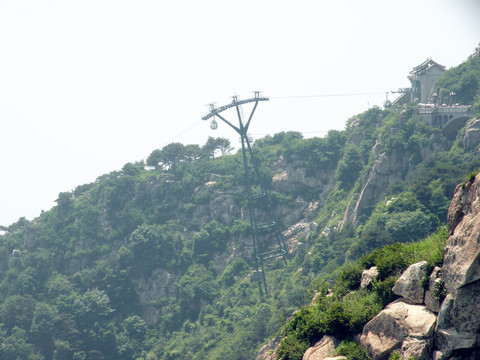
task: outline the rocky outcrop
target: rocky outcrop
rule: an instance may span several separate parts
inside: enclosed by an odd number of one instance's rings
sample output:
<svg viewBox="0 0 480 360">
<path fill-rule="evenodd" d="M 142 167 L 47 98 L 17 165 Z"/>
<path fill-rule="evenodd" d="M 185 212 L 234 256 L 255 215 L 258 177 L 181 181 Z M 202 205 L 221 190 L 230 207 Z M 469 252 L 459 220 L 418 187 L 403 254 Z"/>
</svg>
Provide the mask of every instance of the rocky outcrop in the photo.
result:
<svg viewBox="0 0 480 360">
<path fill-rule="evenodd" d="M 448 223 L 450 236 L 446 244 L 442 276 L 447 294 L 439 313 L 435 339 L 437 351 L 434 356 L 436 360 L 450 359 L 459 354 L 463 356 L 469 356 L 480 348 L 480 285 L 480 178 L 478 175 L 473 181 L 457 188 L 448 213 Z"/>
<path fill-rule="evenodd" d="M 411 265 L 402 275 L 396 283 L 393 291 L 404 298 L 389 305 L 365 326 L 360 340 L 362 345 L 367 348 L 373 359 L 386 359 L 393 350 L 398 350 L 403 358 L 446 360 L 467 360 L 480 358 L 480 258 L 480 175 L 466 183 L 458 186 L 448 212 L 448 229 L 450 236 L 446 244 L 443 266 L 434 268 L 428 279 L 428 287 L 425 292 L 422 286 L 425 276 L 426 262 Z"/>
<path fill-rule="evenodd" d="M 380 360 L 387 359 L 393 350 L 401 350 L 402 354 L 408 354 L 418 360 L 427 360 L 433 344 L 433 333 L 436 321 L 436 316 L 422 305 L 417 305 L 409 304 L 403 300 L 399 300 L 390 304 L 364 327 L 363 332 L 360 338 L 360 342 L 368 351 L 373 360 Z"/>
<path fill-rule="evenodd" d="M 277 357 L 275 351 L 277 347 L 278 343 L 278 339 L 271 339 L 268 343 L 263 346 L 262 347 L 257 354 L 256 359 L 257 360 L 275 360 Z"/>
<path fill-rule="evenodd" d="M 372 149 L 372 154 L 375 161 L 370 171 L 363 176 L 361 184 L 361 190 L 358 196 L 351 199 L 355 200 L 348 204 L 341 226 L 348 224 L 356 224 L 358 219 L 363 215 L 367 214 L 371 210 L 384 194 L 390 184 L 401 179 L 406 179 L 412 171 L 414 167 L 410 160 L 413 154 L 408 150 L 402 151 L 398 151 L 384 152 L 385 146 L 380 137 L 376 142 Z M 424 160 L 429 158 L 439 152 L 444 150 L 443 146 L 432 134 L 431 143 L 419 150 L 420 157 Z"/>
<path fill-rule="evenodd" d="M 476 118 L 472 118 L 467 124 L 463 140 L 464 148 L 467 150 L 471 149 L 478 145 L 480 142 L 480 119 Z"/>
<path fill-rule="evenodd" d="M 423 304 L 425 291 L 423 287 L 423 282 L 425 278 L 427 265 L 427 261 L 423 261 L 418 263 L 410 265 L 407 269 L 400 277 L 395 284 L 392 290 L 395 294 L 400 296 L 409 302 L 413 304 Z"/>
<path fill-rule="evenodd" d="M 339 344 L 339 340 L 331 336 L 326 335 L 313 346 L 309 348 L 304 354 L 302 360 L 324 360 L 332 356 L 335 349 Z"/>
<path fill-rule="evenodd" d="M 418 360 L 480 360 L 480 174 L 465 183 L 458 186 L 448 211 L 447 221 L 449 237 L 445 249 L 443 266 L 434 268 L 431 274 L 425 273 L 429 265 L 424 261 L 411 265 L 398 279 L 393 289 L 394 293 L 402 297 L 388 305 L 364 327 L 359 339 L 360 344 L 366 349 L 373 360 L 387 360 L 394 350 L 399 352 L 402 359 L 414 358 Z M 373 268 L 362 272 L 362 289 L 375 277 Z M 306 352 L 303 360 L 312 360 L 318 358 L 311 357 L 324 346 L 320 342 Z M 424 287 L 426 280 L 428 285 Z"/>
<path fill-rule="evenodd" d="M 396 179 L 404 179 L 408 170 L 409 158 L 410 156 L 408 152 L 399 153 L 395 152 L 389 155 L 381 152 L 376 158 L 375 162 L 370 172 L 365 175 L 362 180 L 362 189 L 358 198 L 354 206 L 348 208 L 344 219 L 344 223 L 355 223 L 357 219 L 365 210 L 373 207 L 387 188 L 390 183 Z"/>
<path fill-rule="evenodd" d="M 315 194 L 315 201 L 307 201 L 298 195 L 295 199 L 292 207 L 289 203 L 287 206 L 277 205 L 276 210 L 277 216 L 281 218 L 284 224 L 293 224 L 303 220 L 309 222 L 313 221 L 318 214 L 318 210 L 325 202 L 328 195 L 333 189 L 335 185 L 335 169 L 323 169 L 310 175 L 309 169 L 301 167 L 297 167 L 293 164 L 288 164 L 282 157 L 274 166 L 276 172 L 272 179 L 272 188 L 276 191 L 288 194 Z"/>
<path fill-rule="evenodd" d="M 427 308 L 428 309 L 433 312 L 438 313 L 440 309 L 440 303 L 444 296 L 443 292 L 444 290 L 444 282 L 441 276 L 441 267 L 435 267 L 430 275 L 429 280 L 428 288 L 425 293 L 424 301 Z"/>
<path fill-rule="evenodd" d="M 367 287 L 374 280 L 378 277 L 378 270 L 376 266 L 374 266 L 370 268 L 362 271 L 360 284 L 360 288 L 362 289 Z"/>
<path fill-rule="evenodd" d="M 148 325 L 153 325 L 157 324 L 162 314 L 161 307 L 155 306 L 155 302 L 162 298 L 168 296 L 170 292 L 176 291 L 176 284 L 178 281 L 178 277 L 162 269 L 155 269 L 149 277 L 143 277 L 136 279 L 134 289 L 138 297 L 139 302 L 143 310 L 143 318 Z"/>
</svg>

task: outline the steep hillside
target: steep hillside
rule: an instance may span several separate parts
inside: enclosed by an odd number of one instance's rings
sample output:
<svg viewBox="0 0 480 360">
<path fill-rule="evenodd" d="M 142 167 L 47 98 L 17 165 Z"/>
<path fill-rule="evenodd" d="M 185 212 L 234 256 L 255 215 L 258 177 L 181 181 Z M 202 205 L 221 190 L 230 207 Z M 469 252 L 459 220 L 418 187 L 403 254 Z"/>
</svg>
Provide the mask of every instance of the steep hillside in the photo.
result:
<svg viewBox="0 0 480 360">
<path fill-rule="evenodd" d="M 253 251 L 241 152 L 229 156 L 228 140 L 211 138 L 204 146 L 173 143 L 152 152 L 146 162 L 128 163 L 120 170 L 101 176 L 93 183 L 78 186 L 74 191 L 59 193 L 56 206 L 32 221 L 22 219 L 4 228 L 0 241 L 0 359 L 253 359 L 263 343 L 276 336 L 294 311 L 311 300 L 314 293 L 324 293 L 339 274 L 337 269 L 379 247 L 391 244 L 391 249 L 425 238 L 446 221 L 448 204 L 457 184 L 469 173 L 480 166 L 477 150 L 480 144 L 478 120 L 469 119 L 453 138 L 420 115 L 418 104 L 384 108 L 373 108 L 350 119 L 344 131 L 331 131 L 323 138 L 305 139 L 297 132 L 281 133 L 255 141 L 253 148 L 290 252 L 291 258 L 286 266 L 278 259 L 266 263 L 267 295 L 255 279 Z M 385 296 L 379 303 L 370 294 L 366 313 L 355 312 L 354 334 L 389 299 L 391 280 L 386 276 L 376 290 Z M 471 58 L 458 70 L 445 73 L 443 84 L 453 87 L 464 72 L 478 70 L 478 58 Z M 295 335 L 296 356 L 319 337 L 310 332 L 305 339 Z M 353 290 L 355 286 L 343 272 L 343 292 Z M 369 263 L 376 263 L 376 255 L 371 255 Z"/>
<path fill-rule="evenodd" d="M 334 356 L 345 359 L 385 360 L 389 359 L 444 360 L 474 360 L 480 357 L 480 328 L 478 299 L 480 295 L 479 285 L 480 273 L 478 263 L 480 252 L 479 242 L 480 224 L 480 176 L 473 172 L 467 180 L 457 187 L 448 212 L 448 228 L 444 226 L 425 240 L 416 243 L 402 244 L 397 243 L 378 249 L 342 270 L 332 290 L 318 292 L 311 304 L 302 308 L 294 314 L 283 329 L 283 338 L 273 355 L 262 354 L 261 359 L 280 358 L 286 360 L 291 359 L 316 360 Z"/>
</svg>

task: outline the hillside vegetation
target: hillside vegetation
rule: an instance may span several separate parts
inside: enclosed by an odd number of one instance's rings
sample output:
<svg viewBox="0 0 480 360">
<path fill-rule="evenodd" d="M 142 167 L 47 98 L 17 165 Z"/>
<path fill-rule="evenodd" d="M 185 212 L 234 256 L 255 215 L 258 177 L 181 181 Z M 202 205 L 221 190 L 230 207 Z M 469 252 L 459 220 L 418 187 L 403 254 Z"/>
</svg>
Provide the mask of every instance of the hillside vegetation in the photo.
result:
<svg viewBox="0 0 480 360">
<path fill-rule="evenodd" d="M 456 185 L 465 180 L 466 174 L 480 168 L 477 147 L 466 150 L 463 145 L 464 129 L 451 141 L 439 129 L 422 122 L 413 103 L 405 107 L 373 108 L 349 119 L 344 131 L 331 131 L 323 138 L 304 139 L 298 132 L 281 133 L 256 140 L 253 146 L 274 207 L 285 233 L 292 257 L 286 267 L 280 260 L 270 262 L 267 267 L 268 295 L 259 290 L 259 283 L 249 280 L 254 266 L 241 152 L 232 154 L 228 139 L 210 138 L 204 146 L 173 143 L 152 152 L 146 162 L 128 163 L 120 170 L 100 176 L 96 181 L 59 194 L 56 206 L 31 222 L 23 218 L 4 228 L 0 240 L 0 359 L 220 359 L 254 359 L 258 350 L 269 338 L 285 336 L 280 348 L 283 359 L 301 359 L 301 353 L 322 334 L 353 334 L 393 296 L 390 289 L 394 277 L 411 262 L 424 258 L 433 265 L 438 263 L 445 236 L 446 211 Z M 472 57 L 462 65 L 447 72 L 439 82 L 440 88 L 456 92 L 463 102 L 475 104 L 474 109 L 480 112 L 480 66 L 478 57 Z M 373 263 L 380 268 L 381 278 L 370 289 L 358 290 L 359 272 Z M 315 293 L 326 295 L 333 286 L 332 297 L 325 297 L 293 314 L 295 310 L 309 303 Z M 362 352 L 345 336 L 345 353 Z M 381 165 L 389 169 L 386 176 L 375 178 Z"/>
</svg>

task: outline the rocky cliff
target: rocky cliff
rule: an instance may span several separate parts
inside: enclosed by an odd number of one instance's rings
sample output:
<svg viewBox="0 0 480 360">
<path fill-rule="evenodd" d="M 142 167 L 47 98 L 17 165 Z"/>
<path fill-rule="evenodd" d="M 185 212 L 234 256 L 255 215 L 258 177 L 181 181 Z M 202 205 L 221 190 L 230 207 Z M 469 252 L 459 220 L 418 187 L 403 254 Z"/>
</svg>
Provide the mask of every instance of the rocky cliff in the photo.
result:
<svg viewBox="0 0 480 360">
<path fill-rule="evenodd" d="M 458 186 L 448 211 L 448 226 L 449 236 L 445 249 L 443 266 L 429 271 L 425 261 L 411 265 L 399 278 L 392 291 L 401 298 L 389 304 L 363 328 L 363 332 L 357 338 L 373 360 L 387 360 L 395 351 L 401 359 L 430 360 L 472 360 L 480 358 L 480 211 L 480 175 L 475 176 L 472 174 L 469 181 Z M 320 360 L 330 358 L 334 352 L 333 341 L 327 342 L 325 337 L 305 353 L 303 360 Z"/>
</svg>

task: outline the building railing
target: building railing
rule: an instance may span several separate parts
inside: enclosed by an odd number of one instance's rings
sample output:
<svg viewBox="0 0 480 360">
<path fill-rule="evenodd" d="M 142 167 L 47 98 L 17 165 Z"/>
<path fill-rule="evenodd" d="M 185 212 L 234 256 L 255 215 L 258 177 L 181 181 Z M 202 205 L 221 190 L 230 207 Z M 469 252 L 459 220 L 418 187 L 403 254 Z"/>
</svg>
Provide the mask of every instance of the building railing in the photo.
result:
<svg viewBox="0 0 480 360">
<path fill-rule="evenodd" d="M 418 110 L 420 114 L 440 113 L 444 114 L 445 113 L 464 113 L 470 111 L 471 106 L 469 105 L 458 105 L 460 104 L 451 105 L 441 104 L 443 105 L 433 104 L 419 104 L 418 106 Z"/>
</svg>

